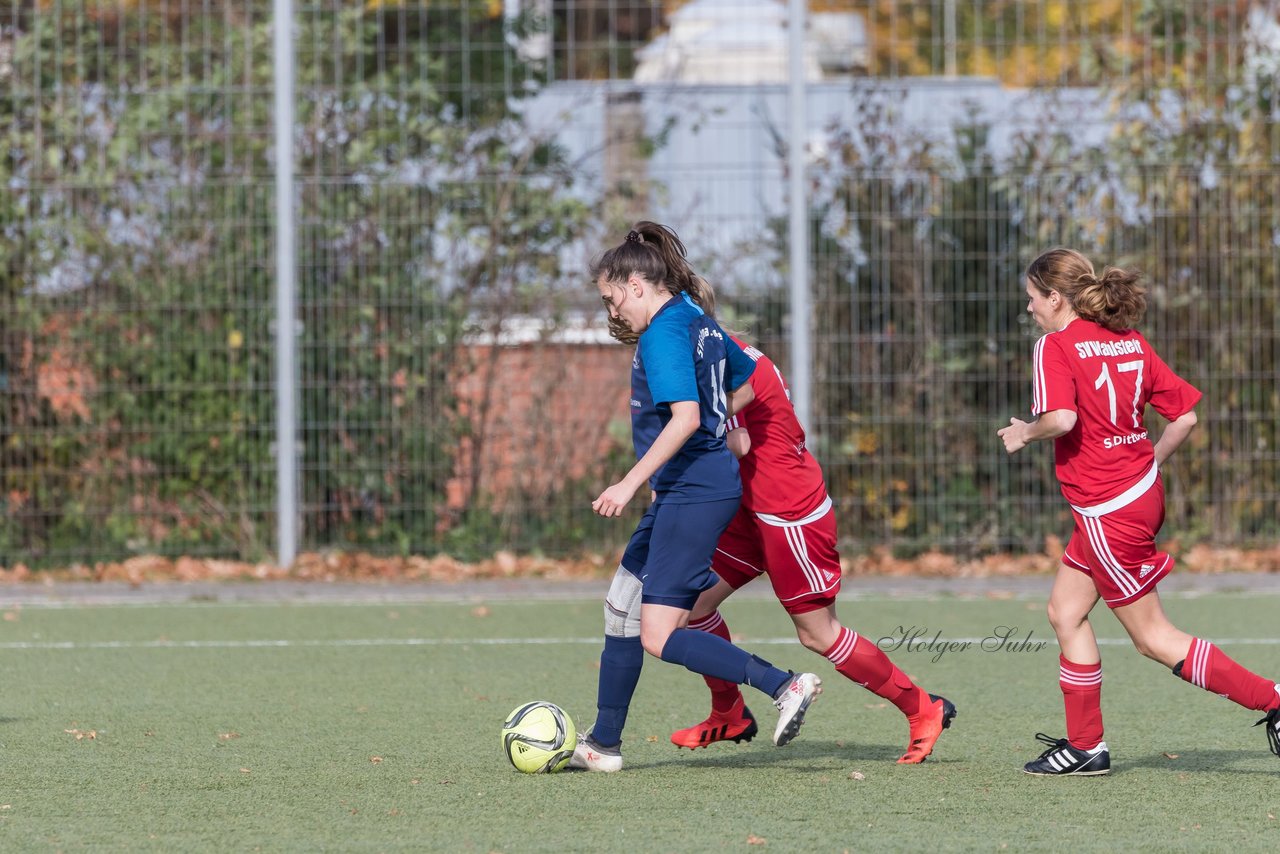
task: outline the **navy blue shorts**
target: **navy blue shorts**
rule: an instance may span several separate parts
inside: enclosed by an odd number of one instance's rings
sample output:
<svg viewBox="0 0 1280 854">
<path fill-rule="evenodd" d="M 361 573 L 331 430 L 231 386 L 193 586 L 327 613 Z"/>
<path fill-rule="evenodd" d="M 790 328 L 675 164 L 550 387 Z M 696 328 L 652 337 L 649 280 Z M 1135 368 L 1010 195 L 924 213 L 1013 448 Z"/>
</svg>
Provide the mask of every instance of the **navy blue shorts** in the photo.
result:
<svg viewBox="0 0 1280 854">
<path fill-rule="evenodd" d="M 685 504 L 669 504 L 660 500 L 651 504 L 632 536 L 621 562 L 622 566 L 638 578 L 642 585 L 642 603 L 664 605 L 691 610 L 701 592 L 717 584 L 718 576 L 710 569 L 717 541 L 737 512 L 740 497 L 716 501 Z"/>
</svg>

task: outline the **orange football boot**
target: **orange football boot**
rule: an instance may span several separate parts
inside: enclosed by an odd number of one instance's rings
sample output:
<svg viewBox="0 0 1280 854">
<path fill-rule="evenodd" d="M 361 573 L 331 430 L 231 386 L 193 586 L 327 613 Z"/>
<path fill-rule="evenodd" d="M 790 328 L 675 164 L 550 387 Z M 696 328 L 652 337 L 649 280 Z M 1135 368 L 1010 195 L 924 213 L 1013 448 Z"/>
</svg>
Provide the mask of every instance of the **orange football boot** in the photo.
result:
<svg viewBox="0 0 1280 854">
<path fill-rule="evenodd" d="M 756 736 L 758 729 L 756 721 L 741 697 L 728 712 L 712 712 L 708 718 L 699 724 L 673 733 L 670 738 L 675 746 L 693 749 L 707 746 L 718 741 L 749 742 Z"/>
<path fill-rule="evenodd" d="M 906 753 L 897 760 L 898 764 L 917 764 L 924 761 L 931 753 L 943 730 L 949 728 L 957 713 L 956 707 L 943 697 L 927 694 L 928 702 L 922 701 L 918 713 L 907 717 L 910 728 L 910 742 Z"/>
</svg>

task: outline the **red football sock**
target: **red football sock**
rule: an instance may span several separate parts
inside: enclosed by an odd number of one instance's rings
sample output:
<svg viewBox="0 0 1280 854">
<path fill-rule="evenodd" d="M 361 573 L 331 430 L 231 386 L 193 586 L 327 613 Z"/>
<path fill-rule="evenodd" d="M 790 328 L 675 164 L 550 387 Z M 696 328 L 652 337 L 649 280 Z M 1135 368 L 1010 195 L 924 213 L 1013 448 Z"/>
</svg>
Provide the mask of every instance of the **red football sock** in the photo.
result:
<svg viewBox="0 0 1280 854">
<path fill-rule="evenodd" d="M 1259 676 L 1241 666 L 1211 643 L 1194 637 L 1178 674 L 1183 679 L 1212 693 L 1216 693 L 1246 708 L 1261 711 L 1268 711 L 1280 705 L 1280 695 L 1277 691 L 1276 683 Z"/>
<path fill-rule="evenodd" d="M 875 644 L 850 629 L 843 628 L 834 645 L 823 654 L 833 664 L 838 672 L 893 704 L 908 716 L 917 714 L 924 694 Z"/>
<path fill-rule="evenodd" d="M 1066 716 L 1067 737 L 1072 746 L 1084 750 L 1089 750 L 1097 746 L 1103 739 L 1104 731 L 1100 703 L 1102 675 L 1100 662 L 1090 665 L 1074 663 L 1060 655 L 1060 687 L 1063 693 Z"/>
<path fill-rule="evenodd" d="M 725 713 L 731 711 L 742 697 L 739 686 L 735 683 L 709 676 L 703 678 L 712 693 L 712 712 Z M 730 633 L 725 622 L 717 610 L 706 617 L 689 623 L 687 628 L 712 634 L 727 641 L 731 640 Z"/>
</svg>

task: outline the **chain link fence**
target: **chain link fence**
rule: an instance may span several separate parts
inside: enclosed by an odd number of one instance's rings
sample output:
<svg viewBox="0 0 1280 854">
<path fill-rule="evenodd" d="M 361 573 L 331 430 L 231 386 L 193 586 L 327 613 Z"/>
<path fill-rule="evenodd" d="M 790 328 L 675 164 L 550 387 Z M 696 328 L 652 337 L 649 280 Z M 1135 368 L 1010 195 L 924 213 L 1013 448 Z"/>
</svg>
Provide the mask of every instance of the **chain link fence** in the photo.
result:
<svg viewBox="0 0 1280 854">
<path fill-rule="evenodd" d="M 788 312 L 786 7 L 772 0 L 693 0 L 689 2 L 294 0 L 296 206 L 297 374 L 300 548 L 483 556 L 499 550 L 560 554 L 619 545 L 619 527 L 591 517 L 589 499 L 628 465 L 627 351 L 605 337 L 585 263 L 641 216 L 673 224 L 722 300 L 721 314 L 787 369 L 794 322 Z M 1170 529 L 1182 541 L 1251 546 L 1277 537 L 1280 198 L 1280 10 L 1275 2 L 1225 0 L 830 0 L 811 4 L 805 56 L 814 439 L 850 550 L 1034 551 L 1068 530 L 1046 452 L 1006 459 L 994 430 L 1029 409 L 1032 341 L 1019 273 L 1041 248 L 1067 243 L 1106 263 L 1143 269 L 1152 290 L 1144 331 L 1171 364 L 1205 392 L 1201 428 L 1169 467 Z M 274 170 L 271 0 L 15 0 L 0 11 L 0 565 L 90 562 L 146 553 L 265 558 L 275 553 Z"/>
</svg>

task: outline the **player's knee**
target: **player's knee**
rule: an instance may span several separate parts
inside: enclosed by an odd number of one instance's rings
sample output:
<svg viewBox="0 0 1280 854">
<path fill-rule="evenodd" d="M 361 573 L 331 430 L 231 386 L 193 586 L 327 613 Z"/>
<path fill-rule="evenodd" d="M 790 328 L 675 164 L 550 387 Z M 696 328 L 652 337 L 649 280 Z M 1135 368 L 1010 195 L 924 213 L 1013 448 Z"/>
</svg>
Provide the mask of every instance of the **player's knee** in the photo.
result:
<svg viewBox="0 0 1280 854">
<path fill-rule="evenodd" d="M 664 627 L 653 627 L 646 625 L 641 627 L 640 634 L 641 644 L 645 651 L 656 658 L 661 658 L 663 650 L 672 633 Z"/>
<path fill-rule="evenodd" d="M 798 640 L 808 649 L 823 656 L 839 639 L 842 627 L 835 617 L 832 599 L 815 599 L 809 601 L 793 605 L 788 608 L 796 629 Z"/>
<path fill-rule="evenodd" d="M 604 614 L 605 634 L 612 637 L 633 638 L 641 636 L 640 610 L 641 606 L 642 586 L 639 580 L 631 573 L 619 566 L 604 603 Z"/>
<path fill-rule="evenodd" d="M 828 632 L 825 627 L 819 627 L 797 624 L 796 631 L 799 642 L 809 650 L 822 654 L 834 644 L 836 632 Z M 834 635 L 829 639 L 828 634 Z"/>
<path fill-rule="evenodd" d="M 1167 656 L 1162 654 L 1165 645 L 1158 633 L 1141 631 L 1136 633 L 1131 633 L 1131 639 L 1136 650 L 1142 655 L 1150 659 L 1163 662 Z"/>
<path fill-rule="evenodd" d="M 814 633 L 803 629 L 797 629 L 797 636 L 800 643 L 808 649 L 821 655 L 832 646 L 832 643 L 825 643 L 823 639 Z"/>
<path fill-rule="evenodd" d="M 1130 636 L 1136 651 L 1145 657 L 1153 659 L 1158 659 L 1157 647 L 1152 638 L 1145 634 L 1136 634 Z"/>
<path fill-rule="evenodd" d="M 1046 609 L 1049 622 L 1057 633 L 1070 632 L 1079 628 L 1084 622 L 1087 617 L 1087 612 L 1081 613 L 1079 609 L 1068 606 L 1064 607 L 1051 599 Z"/>
</svg>

